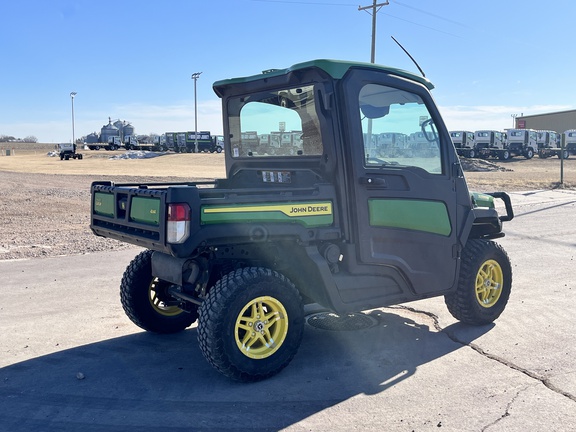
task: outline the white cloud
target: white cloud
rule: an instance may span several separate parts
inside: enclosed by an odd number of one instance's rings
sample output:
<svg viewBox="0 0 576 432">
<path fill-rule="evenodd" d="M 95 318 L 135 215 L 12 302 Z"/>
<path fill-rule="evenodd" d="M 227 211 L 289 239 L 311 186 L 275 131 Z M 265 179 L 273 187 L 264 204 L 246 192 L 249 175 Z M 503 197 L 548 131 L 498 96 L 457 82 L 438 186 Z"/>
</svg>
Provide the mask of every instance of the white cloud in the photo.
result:
<svg viewBox="0 0 576 432">
<path fill-rule="evenodd" d="M 155 133 L 186 131 L 193 131 L 195 126 L 194 106 L 186 105 L 161 106 L 147 105 L 132 104 L 128 105 L 115 107 L 115 111 L 125 113 L 125 119 L 135 126 L 136 132 L 140 134 Z M 215 134 L 222 134 L 222 122 L 221 103 L 219 99 L 212 101 L 198 101 L 197 114 L 197 130 L 207 130 Z"/>
<path fill-rule="evenodd" d="M 561 111 L 575 108 L 569 105 L 535 105 L 533 106 L 440 106 L 439 109 L 449 130 L 466 130 L 473 131 L 485 129 L 492 130 L 502 130 L 513 127 L 513 120 L 512 113 L 518 116 L 523 115 L 531 115 Z"/>
</svg>

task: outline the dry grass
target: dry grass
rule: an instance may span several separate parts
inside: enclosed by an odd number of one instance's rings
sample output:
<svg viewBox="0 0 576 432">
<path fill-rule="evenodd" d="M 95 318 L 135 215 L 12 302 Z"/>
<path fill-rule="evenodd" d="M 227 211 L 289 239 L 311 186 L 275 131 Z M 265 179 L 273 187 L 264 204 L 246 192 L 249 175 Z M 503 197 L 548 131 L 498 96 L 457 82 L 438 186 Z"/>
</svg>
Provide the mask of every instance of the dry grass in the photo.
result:
<svg viewBox="0 0 576 432">
<path fill-rule="evenodd" d="M 107 176 L 174 177 L 199 180 L 225 177 L 224 154 L 171 154 L 149 159 L 126 159 L 110 160 L 110 156 L 123 152 L 119 151 L 112 152 L 103 150 L 98 151 L 82 150 L 84 160 L 61 161 L 56 157 L 48 157 L 47 153 L 54 148 L 54 144 L 18 144 L 10 147 L 13 156 L 0 156 L 0 171 L 6 171 L 26 173 Z M 547 159 L 534 158 L 528 161 L 520 156 L 505 162 L 495 160 L 491 171 L 465 171 L 470 188 L 478 191 L 552 189 L 560 186 L 560 160 L 555 157 Z M 564 161 L 564 188 L 576 189 L 576 157 Z M 0 145 L 0 149 L 8 147 Z"/>
<path fill-rule="evenodd" d="M 48 152 L 54 149 L 54 144 L 45 145 L 39 144 L 32 145 L 20 144 L 20 148 L 14 148 L 13 155 L 9 156 L 0 156 L 0 171 L 7 171 L 24 173 L 107 176 L 172 177 L 203 179 L 225 177 L 224 155 L 204 153 L 198 154 L 175 154 L 169 153 L 163 156 L 147 159 L 110 159 L 112 155 L 124 153 L 123 151 L 102 151 L 80 150 L 84 158 L 80 160 L 61 161 L 58 157 L 47 157 Z"/>
</svg>

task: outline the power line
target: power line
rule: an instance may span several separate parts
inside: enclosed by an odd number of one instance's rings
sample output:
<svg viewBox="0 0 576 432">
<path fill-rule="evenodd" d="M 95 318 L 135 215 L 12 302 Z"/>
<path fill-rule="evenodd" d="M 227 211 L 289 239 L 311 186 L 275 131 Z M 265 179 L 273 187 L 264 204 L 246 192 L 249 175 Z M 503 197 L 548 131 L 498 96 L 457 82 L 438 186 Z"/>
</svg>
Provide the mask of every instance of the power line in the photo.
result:
<svg viewBox="0 0 576 432">
<path fill-rule="evenodd" d="M 441 30 L 428 26 L 416 23 L 412 21 L 392 15 L 388 13 L 386 13 L 387 16 L 402 21 L 418 26 L 434 31 L 448 35 L 459 38 L 463 37 L 452 33 Z"/>
<path fill-rule="evenodd" d="M 355 6 L 355 4 L 347 3 L 326 3 L 322 2 L 300 1 L 278 0 L 250 0 L 254 2 L 275 3 L 300 4 L 307 5 L 315 5 L 338 6 L 344 6 L 348 7 L 351 6 Z"/>
<path fill-rule="evenodd" d="M 400 6 L 414 10 L 427 15 L 431 16 L 435 18 L 449 22 L 453 24 L 459 25 L 463 27 L 466 27 L 466 25 L 460 22 L 454 21 L 439 15 L 434 14 L 418 8 L 406 4 L 402 2 L 400 2 L 396 0 L 390 0 L 394 3 Z"/>
<path fill-rule="evenodd" d="M 344 7 L 356 6 L 356 4 L 348 3 L 328 3 L 316 1 L 294 0 L 249 0 L 253 2 L 270 3 L 280 3 L 287 4 L 308 5 L 331 6 L 346 6 Z M 440 16 L 395 0 L 386 0 L 386 5 L 391 1 L 396 5 L 402 6 L 433 17 L 442 20 L 465 27 L 467 27 L 463 24 Z M 428 26 L 416 23 L 415 22 L 386 13 L 387 16 L 421 27 L 444 34 L 460 38 L 460 36 Z M 374 5 L 370 6 L 362 7 L 358 7 L 358 10 L 374 9 Z M 382 6 L 385 4 L 380 4 L 378 6 Z"/>
</svg>

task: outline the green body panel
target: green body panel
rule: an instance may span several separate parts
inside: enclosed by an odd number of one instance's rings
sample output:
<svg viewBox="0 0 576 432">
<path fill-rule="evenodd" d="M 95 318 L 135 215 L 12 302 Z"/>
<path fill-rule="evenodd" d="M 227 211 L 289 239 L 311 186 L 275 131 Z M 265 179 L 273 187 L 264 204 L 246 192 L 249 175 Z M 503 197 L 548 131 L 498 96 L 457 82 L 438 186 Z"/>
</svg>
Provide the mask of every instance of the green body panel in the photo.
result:
<svg viewBox="0 0 576 432">
<path fill-rule="evenodd" d="M 295 71 L 313 67 L 321 69 L 330 75 L 333 79 L 341 79 L 351 67 L 357 67 L 367 68 L 403 77 L 420 83 L 424 85 L 430 90 L 434 88 L 433 84 L 426 78 L 401 69 L 369 63 L 322 59 L 295 64 L 287 69 L 274 69 L 268 70 L 256 75 L 217 81 L 213 85 L 215 88 L 220 86 L 259 80 L 265 77 L 281 76 Z"/>
<path fill-rule="evenodd" d="M 428 232 L 445 236 L 449 236 L 452 230 L 450 221 L 448 211 L 444 203 L 436 201 L 412 200 L 400 199 L 368 199 L 370 226 L 375 226 L 397 228 L 419 231 Z"/>
<path fill-rule="evenodd" d="M 472 201 L 476 207 L 481 207 L 494 208 L 494 197 L 490 195 L 475 192 L 471 192 L 470 196 L 471 194 Z"/>
<path fill-rule="evenodd" d="M 249 205 L 221 206 L 202 206 L 201 211 L 201 224 L 227 223 L 280 222 L 298 223 L 308 227 L 328 226 L 332 224 L 334 220 L 332 202 L 301 202 L 299 203 L 276 203 Z"/>
<path fill-rule="evenodd" d="M 94 212 L 100 215 L 112 217 L 115 217 L 114 195 L 106 193 L 99 192 L 94 193 Z"/>
<path fill-rule="evenodd" d="M 160 199 L 156 198 L 142 197 L 133 197 L 130 209 L 130 220 L 141 223 L 158 226 L 159 225 L 160 205 Z"/>
</svg>

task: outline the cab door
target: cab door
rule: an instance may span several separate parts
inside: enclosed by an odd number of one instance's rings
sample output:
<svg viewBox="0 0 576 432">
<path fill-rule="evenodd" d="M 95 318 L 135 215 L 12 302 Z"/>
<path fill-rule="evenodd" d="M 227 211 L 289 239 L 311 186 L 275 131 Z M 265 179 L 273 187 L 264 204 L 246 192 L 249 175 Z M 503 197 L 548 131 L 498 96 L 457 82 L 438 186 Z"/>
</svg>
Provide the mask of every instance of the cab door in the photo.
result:
<svg viewBox="0 0 576 432">
<path fill-rule="evenodd" d="M 439 120 L 439 115 L 428 91 L 423 85 L 402 78 L 369 71 L 356 70 L 347 80 L 346 103 L 349 121 L 347 142 L 350 160 L 349 170 L 354 181 L 350 183 L 353 206 L 351 214 L 358 263 L 364 267 L 395 269 L 398 277 L 406 281 L 417 297 L 450 289 L 455 282 L 458 258 L 456 191 L 459 183 L 453 178 L 455 152 L 447 130 Z M 391 132 L 399 136 L 400 145 L 390 146 L 383 137 Z M 438 130 L 435 123 L 442 124 L 442 129 Z"/>
</svg>

